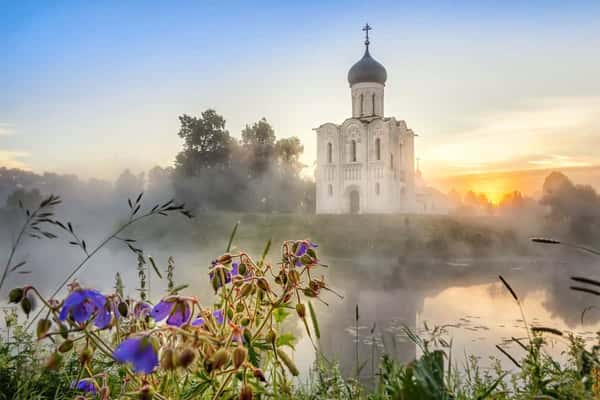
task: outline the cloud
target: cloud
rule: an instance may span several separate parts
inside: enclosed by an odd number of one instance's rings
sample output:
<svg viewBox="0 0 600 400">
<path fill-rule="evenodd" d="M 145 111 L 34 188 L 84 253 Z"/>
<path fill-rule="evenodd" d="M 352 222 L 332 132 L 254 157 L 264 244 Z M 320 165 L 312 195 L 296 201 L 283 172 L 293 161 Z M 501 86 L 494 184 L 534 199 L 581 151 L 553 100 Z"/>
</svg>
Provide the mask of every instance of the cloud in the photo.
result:
<svg viewBox="0 0 600 400">
<path fill-rule="evenodd" d="M 437 176 L 447 176 L 470 173 L 486 173 L 486 172 L 600 165 L 600 155 L 590 150 L 600 147 L 600 95 L 591 97 L 564 97 L 539 99 L 521 103 L 510 109 L 501 110 L 477 116 L 473 122 L 474 128 L 457 134 L 447 136 L 445 141 L 429 148 L 422 155 L 422 165 L 428 166 L 427 173 Z"/>
<path fill-rule="evenodd" d="M 27 170 L 31 170 L 27 163 L 22 159 L 27 158 L 31 155 L 29 153 L 22 151 L 12 151 L 0 150 L 0 166 L 3 166 L 7 168 L 17 168 Z"/>
</svg>

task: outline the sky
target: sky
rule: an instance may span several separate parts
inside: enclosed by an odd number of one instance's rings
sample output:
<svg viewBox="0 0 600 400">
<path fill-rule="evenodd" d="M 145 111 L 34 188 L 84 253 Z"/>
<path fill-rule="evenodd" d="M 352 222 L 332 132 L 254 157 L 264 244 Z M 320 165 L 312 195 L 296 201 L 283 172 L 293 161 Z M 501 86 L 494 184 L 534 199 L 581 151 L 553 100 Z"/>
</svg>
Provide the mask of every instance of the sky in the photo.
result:
<svg viewBox="0 0 600 400">
<path fill-rule="evenodd" d="M 177 135 L 179 114 L 199 115 L 205 109 L 214 108 L 226 118 L 229 131 L 238 138 L 243 127 L 265 116 L 274 127 L 278 137 L 299 136 L 305 147 L 304 161 L 309 175 L 315 158 L 315 134 L 312 129 L 326 122 L 340 123 L 351 115 L 350 92 L 346 78 L 348 69 L 363 55 L 363 23 L 371 24 L 371 54 L 386 67 L 388 74 L 385 96 L 385 114 L 404 120 L 417 134 L 416 151 L 424 176 L 446 189 L 455 185 L 466 187 L 467 177 L 527 174 L 534 170 L 571 169 L 597 171 L 600 161 L 600 2 L 527 1 L 429 2 L 367 1 L 239 2 L 235 1 L 125 2 L 12 2 L 0 0 L 0 165 L 110 179 L 114 179 L 125 167 L 137 172 L 171 164 L 182 143 Z"/>
</svg>

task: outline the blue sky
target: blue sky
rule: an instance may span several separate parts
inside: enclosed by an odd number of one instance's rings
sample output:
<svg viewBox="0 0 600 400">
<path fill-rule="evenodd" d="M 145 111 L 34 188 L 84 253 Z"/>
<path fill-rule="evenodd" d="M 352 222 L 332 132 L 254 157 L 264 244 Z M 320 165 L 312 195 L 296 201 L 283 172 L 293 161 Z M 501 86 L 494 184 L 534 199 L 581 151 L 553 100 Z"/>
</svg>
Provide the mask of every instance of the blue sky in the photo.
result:
<svg viewBox="0 0 600 400">
<path fill-rule="evenodd" d="M 350 115 L 350 99 L 346 76 L 348 68 L 363 55 L 361 26 L 368 21 L 372 26 L 372 54 L 387 67 L 386 114 L 404 120 L 420 135 L 416 146 L 425 173 L 434 176 L 545 166 L 583 166 L 600 164 L 595 149 L 600 143 L 600 2 L 380 2 L 376 1 L 268 2 L 0 2 L 0 165 L 19 166 L 39 171 L 76 172 L 85 177 L 113 178 L 127 166 L 137 172 L 159 165 L 170 165 L 180 147 L 177 116 L 183 113 L 196 114 L 211 106 L 226 117 L 230 133 L 237 136 L 244 125 L 265 116 L 274 126 L 279 137 L 298 135 L 306 146 L 305 162 L 311 165 L 315 153 L 313 128 L 326 121 L 341 122 Z"/>
</svg>

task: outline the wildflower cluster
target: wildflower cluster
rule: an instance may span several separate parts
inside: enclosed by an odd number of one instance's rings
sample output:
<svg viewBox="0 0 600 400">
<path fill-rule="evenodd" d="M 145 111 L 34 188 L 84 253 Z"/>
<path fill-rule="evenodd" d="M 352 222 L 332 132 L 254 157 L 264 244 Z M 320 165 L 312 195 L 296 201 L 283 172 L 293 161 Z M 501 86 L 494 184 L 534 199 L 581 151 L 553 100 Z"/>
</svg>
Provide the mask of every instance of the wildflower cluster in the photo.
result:
<svg viewBox="0 0 600 400">
<path fill-rule="evenodd" d="M 112 398 L 108 382 L 116 377 L 120 380 L 120 395 L 143 399 L 192 398 L 229 398 L 250 399 L 259 394 L 273 395 L 290 389 L 289 375 L 297 376 L 299 371 L 285 346 L 293 348 L 293 334 L 279 332 L 286 317 L 295 313 L 303 323 L 310 338 L 319 335 L 314 311 L 308 300 L 321 298 L 323 291 L 330 290 L 323 276 L 317 277 L 318 269 L 323 267 L 317 255 L 317 245 L 307 240 L 283 241 L 280 262 L 273 264 L 264 259 L 256 261 L 244 251 L 225 253 L 211 263 L 207 274 L 215 294 L 203 293 L 201 298 L 215 301 L 210 305 L 201 305 L 199 297 L 180 294 L 180 288 L 173 288 L 154 305 L 145 299 L 123 298 L 122 281 L 114 294 L 107 294 L 72 283 L 65 300 L 44 299 L 34 287 L 17 288 L 10 292 L 10 301 L 19 303 L 30 312 L 33 297 L 39 299 L 47 309 L 45 316 L 37 321 L 37 338 L 50 340 L 55 349 L 47 364 L 48 368 L 59 368 L 65 354 L 74 352 L 78 355 L 82 373 L 72 386 L 84 396 L 105 399 Z M 307 321 L 307 304 L 313 325 L 311 330 Z"/>
</svg>

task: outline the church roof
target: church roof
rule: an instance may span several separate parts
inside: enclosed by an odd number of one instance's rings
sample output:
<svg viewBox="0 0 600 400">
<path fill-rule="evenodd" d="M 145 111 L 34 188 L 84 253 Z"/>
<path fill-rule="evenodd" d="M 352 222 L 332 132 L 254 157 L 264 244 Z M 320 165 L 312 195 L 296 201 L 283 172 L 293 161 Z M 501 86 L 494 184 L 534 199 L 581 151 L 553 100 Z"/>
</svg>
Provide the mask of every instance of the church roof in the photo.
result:
<svg viewBox="0 0 600 400">
<path fill-rule="evenodd" d="M 387 73 L 383 65 L 378 62 L 370 55 L 369 48 L 370 41 L 369 40 L 369 32 L 372 28 L 367 23 L 363 29 L 366 33 L 365 43 L 365 52 L 362 58 L 351 67 L 348 73 L 348 81 L 351 86 L 357 83 L 366 82 L 374 82 L 382 84 L 385 84 L 387 77 Z"/>
<path fill-rule="evenodd" d="M 387 72 L 383 65 L 377 61 L 371 56 L 367 44 L 363 57 L 351 67 L 348 73 L 348 81 L 351 86 L 357 83 L 364 82 L 374 82 L 382 84 L 385 84 L 387 77 Z"/>
</svg>

